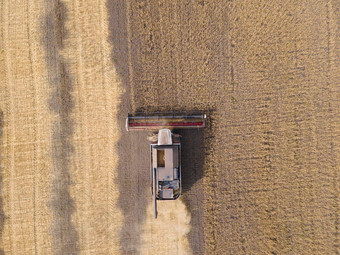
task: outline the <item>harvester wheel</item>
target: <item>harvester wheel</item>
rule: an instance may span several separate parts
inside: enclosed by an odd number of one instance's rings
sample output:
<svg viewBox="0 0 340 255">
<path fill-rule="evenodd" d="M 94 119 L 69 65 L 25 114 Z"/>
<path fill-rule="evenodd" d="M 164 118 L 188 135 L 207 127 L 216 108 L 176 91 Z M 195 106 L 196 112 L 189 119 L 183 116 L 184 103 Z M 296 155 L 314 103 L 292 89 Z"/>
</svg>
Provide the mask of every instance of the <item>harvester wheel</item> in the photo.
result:
<svg viewBox="0 0 340 255">
<path fill-rule="evenodd" d="M 158 138 L 158 134 L 152 133 L 151 133 L 147 136 L 147 140 L 150 142 L 157 142 Z"/>
</svg>

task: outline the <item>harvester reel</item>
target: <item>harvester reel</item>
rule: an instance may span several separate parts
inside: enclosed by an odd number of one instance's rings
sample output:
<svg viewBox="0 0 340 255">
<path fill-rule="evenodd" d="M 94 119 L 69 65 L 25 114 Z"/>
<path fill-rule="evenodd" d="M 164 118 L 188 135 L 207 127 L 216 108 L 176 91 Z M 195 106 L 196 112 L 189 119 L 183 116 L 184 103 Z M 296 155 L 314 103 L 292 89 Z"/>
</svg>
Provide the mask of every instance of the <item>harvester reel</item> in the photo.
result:
<svg viewBox="0 0 340 255">
<path fill-rule="evenodd" d="M 129 114 L 126 120 L 126 131 L 135 130 L 147 130 L 153 132 L 157 132 L 161 129 L 171 129 L 169 130 L 178 129 L 203 128 L 205 125 L 206 114 L 184 115 L 156 115 L 152 114 L 148 115 L 135 115 Z"/>
</svg>

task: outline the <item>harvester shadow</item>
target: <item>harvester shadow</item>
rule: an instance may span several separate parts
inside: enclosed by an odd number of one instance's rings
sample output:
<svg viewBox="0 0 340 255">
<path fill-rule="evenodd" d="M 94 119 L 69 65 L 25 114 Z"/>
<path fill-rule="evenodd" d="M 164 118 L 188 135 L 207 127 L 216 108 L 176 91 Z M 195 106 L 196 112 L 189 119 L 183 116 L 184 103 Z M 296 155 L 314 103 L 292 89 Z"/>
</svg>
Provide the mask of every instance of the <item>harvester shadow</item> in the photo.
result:
<svg viewBox="0 0 340 255">
<path fill-rule="evenodd" d="M 193 185 L 199 180 L 203 177 L 203 170 L 204 156 L 202 148 L 204 141 L 204 136 L 203 134 L 204 130 L 200 129 L 184 129 L 174 131 L 182 136 L 181 141 L 182 151 L 181 149 L 182 179 L 182 193 L 183 195 L 189 192 Z"/>
<path fill-rule="evenodd" d="M 198 254 L 204 250 L 204 237 L 203 214 L 204 190 L 203 181 L 205 156 L 204 158 L 205 138 L 205 129 L 184 129 L 175 131 L 182 136 L 181 143 L 182 148 L 181 153 L 182 195 L 181 199 L 185 204 L 191 215 L 191 227 L 188 236 L 189 241 L 193 254 Z"/>
</svg>

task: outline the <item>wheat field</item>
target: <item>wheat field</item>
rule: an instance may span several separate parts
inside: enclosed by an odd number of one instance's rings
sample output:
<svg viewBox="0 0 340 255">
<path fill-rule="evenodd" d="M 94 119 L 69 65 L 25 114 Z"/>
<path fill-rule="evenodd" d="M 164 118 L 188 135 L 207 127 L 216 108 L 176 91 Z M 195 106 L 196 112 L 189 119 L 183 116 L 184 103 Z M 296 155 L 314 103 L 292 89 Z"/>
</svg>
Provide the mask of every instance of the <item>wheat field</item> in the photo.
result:
<svg viewBox="0 0 340 255">
<path fill-rule="evenodd" d="M 202 0 L 193 1 L 53 0 L 2 0 L 0 8 L 0 254 L 267 254 L 339 254 L 340 170 L 340 4 L 337 0 L 285 1 L 263 0 L 226 1 Z M 159 219 L 153 219 L 150 180 L 147 132 L 126 132 L 125 118 L 129 112 L 190 111 L 201 110 L 208 115 L 205 130 L 181 130 L 183 195 L 179 200 L 159 203 Z"/>
</svg>

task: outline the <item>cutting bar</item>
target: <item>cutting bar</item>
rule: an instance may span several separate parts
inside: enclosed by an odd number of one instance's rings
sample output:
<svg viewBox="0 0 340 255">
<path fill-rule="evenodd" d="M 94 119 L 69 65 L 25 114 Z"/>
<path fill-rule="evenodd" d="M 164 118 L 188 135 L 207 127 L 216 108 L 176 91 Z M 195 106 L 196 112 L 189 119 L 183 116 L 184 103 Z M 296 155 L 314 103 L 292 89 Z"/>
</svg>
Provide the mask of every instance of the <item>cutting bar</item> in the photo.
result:
<svg viewBox="0 0 340 255">
<path fill-rule="evenodd" d="M 201 128 L 205 127 L 206 116 L 205 114 L 183 115 L 167 115 L 161 116 L 163 115 L 150 114 L 142 116 L 138 115 L 136 116 L 129 114 L 126 120 L 126 127 L 127 131 L 134 130 L 147 130 L 172 129 L 180 129 L 197 128 Z"/>
</svg>

